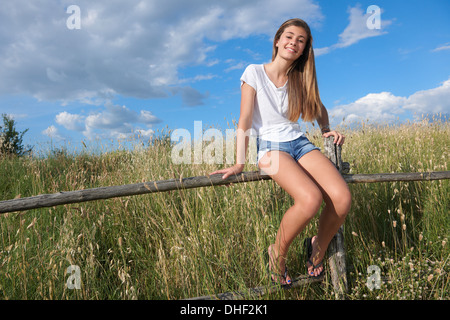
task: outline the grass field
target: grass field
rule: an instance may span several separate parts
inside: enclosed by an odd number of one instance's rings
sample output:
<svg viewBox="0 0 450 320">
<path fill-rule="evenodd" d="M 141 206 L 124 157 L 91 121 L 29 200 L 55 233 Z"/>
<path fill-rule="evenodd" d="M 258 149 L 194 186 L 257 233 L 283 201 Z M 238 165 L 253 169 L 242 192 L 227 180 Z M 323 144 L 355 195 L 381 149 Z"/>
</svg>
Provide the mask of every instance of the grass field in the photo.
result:
<svg viewBox="0 0 450 320">
<path fill-rule="evenodd" d="M 59 206 L 0 215 L 0 299 L 180 299 L 249 288 L 270 284 L 263 253 L 274 239 L 281 217 L 293 200 L 271 180 L 236 184 L 231 187 L 201 188 Z M 350 184 L 354 203 L 344 226 L 347 255 L 349 299 L 449 299 L 449 237 L 450 223 L 449 208 L 450 180 L 426 182 Z M 104 152 L 79 152 L 72 154 L 64 149 L 53 150 L 44 157 L 0 158 L 0 200 L 66 191 L 192 176 L 206 175 L 221 166 L 210 164 L 174 165 L 171 159 L 171 145 L 166 139 L 158 139 L 150 147 Z M 356 129 L 341 129 L 347 137 L 341 157 L 351 165 L 351 173 L 374 173 L 447 171 L 450 152 L 450 127 L 448 122 L 424 122 L 389 126 L 361 125 Z M 334 292 L 328 274 L 324 282 L 287 291 L 281 290 L 262 299 L 334 299 Z M 318 219 L 314 219 L 291 248 L 288 263 L 292 275 L 306 274 L 305 255 L 301 240 L 316 233 Z M 366 284 L 369 275 L 367 269 L 372 264 L 381 269 L 381 289 L 369 290 Z M 81 289 L 68 289 L 66 269 L 72 265 L 79 266 Z M 322 146 L 322 138 L 314 130 L 307 135 L 317 146 Z M 256 165 L 248 165 L 244 171 L 256 170 Z"/>
</svg>

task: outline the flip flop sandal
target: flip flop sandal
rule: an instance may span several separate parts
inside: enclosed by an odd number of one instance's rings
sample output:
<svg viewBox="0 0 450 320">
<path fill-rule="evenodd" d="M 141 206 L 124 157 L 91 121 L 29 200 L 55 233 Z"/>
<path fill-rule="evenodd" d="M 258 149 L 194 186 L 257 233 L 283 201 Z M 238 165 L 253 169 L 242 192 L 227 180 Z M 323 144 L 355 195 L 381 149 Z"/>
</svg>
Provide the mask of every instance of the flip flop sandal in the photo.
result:
<svg viewBox="0 0 450 320">
<path fill-rule="evenodd" d="M 288 273 L 288 269 L 286 265 L 285 267 L 284 274 L 282 275 L 272 271 L 270 268 L 270 264 L 271 258 L 267 250 L 266 249 L 265 254 L 268 262 L 267 267 L 267 269 L 271 282 L 274 284 L 282 286 L 289 286 L 292 284 L 292 280 L 287 280 Z M 275 280 L 273 276 L 277 277 L 277 279 L 281 279 L 284 280 L 285 283 L 281 283 L 281 282 Z"/>
<path fill-rule="evenodd" d="M 313 271 L 320 267 L 321 266 L 323 265 L 323 260 L 321 261 L 316 265 L 315 266 L 311 260 L 310 258 L 307 262 L 313 267 Z M 310 277 L 317 277 L 321 276 L 324 271 L 324 269 L 316 276 L 312 275 L 315 273 L 313 272 L 313 274 L 309 274 Z"/>
<path fill-rule="evenodd" d="M 307 250 L 307 256 L 308 258 L 307 263 L 308 263 L 313 267 L 313 271 L 322 266 L 323 264 L 323 260 L 321 261 L 316 265 L 315 266 L 311 259 L 312 253 L 312 238 L 306 238 L 304 242 L 305 245 Z M 324 268 L 320 274 L 316 276 L 309 274 L 307 274 L 311 277 L 317 277 L 321 276 L 324 271 Z"/>
<path fill-rule="evenodd" d="M 286 280 L 288 275 L 288 268 L 286 267 L 283 275 L 278 274 L 270 270 L 269 270 L 272 283 L 277 285 L 284 286 L 289 286 L 293 283 L 292 282 L 291 280 Z M 277 281 L 272 277 L 275 276 L 279 279 L 281 278 L 283 279 L 285 283 L 282 283 Z"/>
</svg>

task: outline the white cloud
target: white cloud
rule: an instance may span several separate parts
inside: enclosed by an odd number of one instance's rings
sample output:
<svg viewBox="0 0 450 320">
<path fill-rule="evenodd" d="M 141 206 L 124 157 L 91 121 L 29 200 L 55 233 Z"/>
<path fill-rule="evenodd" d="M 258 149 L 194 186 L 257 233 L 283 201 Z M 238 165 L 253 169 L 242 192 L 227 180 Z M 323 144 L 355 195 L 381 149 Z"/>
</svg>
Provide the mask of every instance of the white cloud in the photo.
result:
<svg viewBox="0 0 450 320">
<path fill-rule="evenodd" d="M 59 132 L 58 128 L 56 128 L 53 124 L 46 129 L 42 131 L 42 134 L 47 136 L 57 141 L 61 141 L 65 139 L 64 138 Z"/>
<path fill-rule="evenodd" d="M 382 29 L 392 22 L 383 20 L 383 28 L 375 29 L 377 28 L 369 29 L 367 26 L 367 21 L 370 16 L 370 14 L 365 13 L 361 8 L 357 7 L 349 8 L 349 24 L 345 29 L 339 36 L 339 40 L 335 47 L 342 48 L 347 47 L 358 42 L 363 39 L 377 36 L 388 33 Z"/>
<path fill-rule="evenodd" d="M 446 43 L 446 44 L 440 46 L 432 50 L 432 52 L 437 52 L 445 50 L 450 50 L 450 43 Z"/>
<path fill-rule="evenodd" d="M 180 84 L 185 83 L 192 83 L 200 81 L 209 80 L 213 79 L 214 78 L 218 77 L 217 75 L 209 74 L 205 75 L 198 75 L 192 78 L 189 78 L 181 79 L 177 82 Z"/>
<path fill-rule="evenodd" d="M 322 55 L 329 53 L 332 49 L 331 47 L 325 47 L 321 48 L 314 48 L 314 54 L 316 57 Z"/>
<path fill-rule="evenodd" d="M 376 28 L 370 29 L 367 25 L 367 21 L 372 15 L 363 11 L 358 4 L 358 6 L 349 9 L 349 23 L 342 33 L 339 35 L 339 39 L 337 43 L 328 47 L 321 48 L 315 49 L 315 55 L 318 56 L 326 54 L 336 49 L 340 48 L 344 48 L 352 45 L 362 40 L 367 38 L 379 36 L 388 33 L 384 29 L 392 23 L 390 20 L 382 19 L 381 28 L 377 29 Z"/>
<path fill-rule="evenodd" d="M 145 110 L 141 110 L 140 112 L 139 119 L 138 123 L 139 122 L 149 125 L 153 125 L 153 124 L 161 122 L 162 121 L 155 116 L 149 111 Z"/>
<path fill-rule="evenodd" d="M 70 130 L 77 131 L 81 131 L 84 129 L 83 118 L 81 115 L 71 114 L 65 111 L 58 114 L 55 119 L 57 124 L 61 125 L 67 129 Z"/>
<path fill-rule="evenodd" d="M 364 121 L 368 120 L 377 123 L 391 123 L 404 113 L 409 112 L 414 113 L 419 119 L 422 114 L 446 114 L 450 113 L 450 79 L 449 79 L 436 88 L 418 91 L 407 97 L 396 96 L 389 92 L 371 93 L 349 104 L 336 106 L 329 111 L 332 121 L 334 125 L 348 123 Z"/>
<path fill-rule="evenodd" d="M 230 60 L 230 67 L 229 67 L 224 70 L 225 72 L 229 72 L 233 70 L 240 69 L 244 69 L 247 64 L 248 66 L 248 63 L 243 61 L 237 62 L 236 63 L 233 59 L 231 62 Z M 231 64 L 232 63 L 234 64 Z"/>
<path fill-rule="evenodd" d="M 404 108 L 416 113 L 420 114 L 429 113 L 433 114 L 440 113 L 450 113 L 450 79 L 443 82 L 441 86 L 432 89 L 419 91 L 411 95 L 407 100 L 404 106 Z"/>
<path fill-rule="evenodd" d="M 139 132 L 140 136 L 150 136 L 153 132 L 151 126 L 162 121 L 149 111 L 142 109 L 139 113 L 124 106 L 114 105 L 111 103 L 107 103 L 102 111 L 92 113 L 86 116 L 81 114 L 72 114 L 65 111 L 58 114 L 55 119 L 58 124 L 69 130 L 82 132 L 84 136 L 90 139 L 94 139 L 98 137 L 103 138 L 123 138 Z M 146 128 L 139 128 L 142 124 Z M 53 125 L 52 128 L 58 130 Z"/>
<path fill-rule="evenodd" d="M 116 129 L 120 127 L 128 124 L 137 120 L 137 114 L 133 111 L 123 106 L 108 104 L 105 111 L 93 114 L 86 117 L 85 122 L 87 128 L 110 129 Z"/>
<path fill-rule="evenodd" d="M 350 104 L 338 106 L 332 109 L 330 113 L 331 117 L 338 121 L 342 120 L 344 122 L 354 122 L 368 119 L 374 122 L 389 122 L 394 121 L 396 117 L 403 112 L 401 107 L 405 102 L 406 99 L 402 97 L 398 97 L 389 92 L 383 92 L 379 93 L 371 93 L 361 98 Z"/>
<path fill-rule="evenodd" d="M 68 30 L 66 22 L 70 15 L 65 8 L 73 4 L 73 0 L 63 0 L 56 2 L 17 0 L 2 3 L 0 18 L 2 25 L 0 32 L 0 73 L 6 81 L 0 81 L 0 94 L 27 94 L 44 101 L 62 101 L 64 105 L 74 100 L 99 105 L 108 100 L 104 96 L 119 95 L 138 98 L 166 97 L 171 93 L 167 88 L 180 85 L 178 68 L 197 64 L 210 65 L 217 63 L 217 59 L 212 58 L 215 48 L 204 40 L 221 41 L 257 34 L 266 34 L 272 36 L 276 29 L 287 17 L 300 16 L 314 24 L 322 18 L 319 6 L 311 0 L 284 0 L 274 5 L 272 0 L 225 1 L 213 0 L 199 0 L 181 1 L 177 0 L 119 1 L 102 0 L 96 1 L 80 0 L 75 2 L 81 13 L 81 29 Z M 180 93 L 186 93 L 184 88 Z"/>
<path fill-rule="evenodd" d="M 152 137 L 154 133 L 154 130 L 150 129 L 146 130 L 142 129 L 137 129 L 139 130 L 135 130 L 135 135 L 139 138 L 141 138 L 148 139 Z"/>
</svg>

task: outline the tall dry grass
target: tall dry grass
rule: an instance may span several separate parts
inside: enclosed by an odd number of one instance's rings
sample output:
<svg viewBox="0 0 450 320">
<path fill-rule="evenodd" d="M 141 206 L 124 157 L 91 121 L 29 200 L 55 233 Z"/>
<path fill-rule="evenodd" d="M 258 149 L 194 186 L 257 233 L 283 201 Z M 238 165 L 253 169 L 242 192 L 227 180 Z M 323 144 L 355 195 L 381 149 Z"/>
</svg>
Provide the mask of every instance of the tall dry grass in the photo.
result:
<svg viewBox="0 0 450 320">
<path fill-rule="evenodd" d="M 180 299 L 270 284 L 263 253 L 274 238 L 282 215 L 293 201 L 273 180 L 238 184 L 228 187 L 203 188 L 121 198 L 4 214 L 0 216 L 0 299 Z M 350 184 L 354 203 L 344 226 L 346 243 L 350 299 L 449 299 L 449 180 L 427 182 Z M 167 139 L 158 139 L 149 147 L 115 151 L 72 154 L 66 150 L 54 150 L 45 157 L 0 159 L 0 196 L 3 200 L 40 194 L 174 178 L 204 175 L 217 169 L 218 165 L 173 165 L 171 158 L 171 147 Z M 424 122 L 389 126 L 360 125 L 357 129 L 342 128 L 347 138 L 343 151 L 343 159 L 351 164 L 351 173 L 448 171 L 450 125 L 446 122 Z M 263 298 L 272 299 L 335 299 L 330 281 L 327 275 L 323 283 L 287 291 L 282 290 Z M 304 250 L 300 240 L 293 244 L 287 263 L 293 275 L 306 273 Z M 367 287 L 367 267 L 375 264 L 381 269 L 382 287 L 371 291 Z M 80 267 L 81 289 L 68 289 L 66 269 L 73 264 Z M 318 219 L 314 219 L 300 237 L 311 236 L 317 229 Z M 317 145 L 322 146 L 322 138 L 314 131 L 308 135 Z M 257 170 L 253 164 L 244 170 Z"/>
</svg>

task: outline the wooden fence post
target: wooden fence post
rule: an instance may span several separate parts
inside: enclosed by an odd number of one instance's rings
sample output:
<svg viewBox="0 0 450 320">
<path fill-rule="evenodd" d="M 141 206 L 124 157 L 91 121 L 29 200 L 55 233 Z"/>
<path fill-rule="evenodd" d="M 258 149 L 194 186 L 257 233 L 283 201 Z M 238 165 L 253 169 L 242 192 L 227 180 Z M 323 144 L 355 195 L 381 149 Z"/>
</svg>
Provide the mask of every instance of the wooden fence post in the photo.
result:
<svg viewBox="0 0 450 320">
<path fill-rule="evenodd" d="M 340 300 L 345 299 L 348 288 L 347 283 L 346 260 L 346 255 L 344 243 L 343 226 L 341 226 L 336 234 L 331 241 L 328 248 L 328 262 L 331 278 L 335 293 L 335 297 Z M 333 144 L 334 137 L 332 136 L 324 139 L 324 153 L 333 163 L 336 166 L 340 173 L 347 173 L 349 169 L 349 164 L 341 160 L 341 146 Z"/>
</svg>

